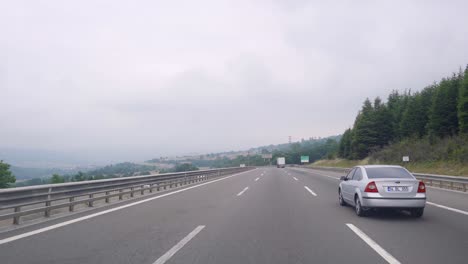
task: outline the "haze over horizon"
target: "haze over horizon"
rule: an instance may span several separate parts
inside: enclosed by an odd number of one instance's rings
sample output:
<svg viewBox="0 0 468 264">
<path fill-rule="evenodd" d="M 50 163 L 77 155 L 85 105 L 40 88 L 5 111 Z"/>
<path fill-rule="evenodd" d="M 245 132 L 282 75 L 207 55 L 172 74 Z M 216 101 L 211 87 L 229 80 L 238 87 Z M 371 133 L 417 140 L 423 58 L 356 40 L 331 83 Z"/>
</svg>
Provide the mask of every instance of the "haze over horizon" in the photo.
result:
<svg viewBox="0 0 468 264">
<path fill-rule="evenodd" d="M 393 89 L 417 91 L 468 64 L 468 17 L 465 13 L 468 3 L 464 1 L 390 1 L 386 2 L 346 1 L 327 3 L 320 1 L 171 1 L 163 4 L 150 1 L 88 1 L 68 2 L 56 1 L 4 1 L 0 6 L 0 89 L 3 99 L 0 105 L 0 150 L 24 150 L 32 156 L 42 152 L 64 153 L 62 158 L 93 161 L 100 163 L 128 160 L 143 160 L 160 156 L 240 150 L 266 145 L 284 143 L 289 135 L 295 140 L 312 137 L 323 137 L 340 134 L 351 125 L 365 98 L 379 96 L 384 99 Z"/>
</svg>

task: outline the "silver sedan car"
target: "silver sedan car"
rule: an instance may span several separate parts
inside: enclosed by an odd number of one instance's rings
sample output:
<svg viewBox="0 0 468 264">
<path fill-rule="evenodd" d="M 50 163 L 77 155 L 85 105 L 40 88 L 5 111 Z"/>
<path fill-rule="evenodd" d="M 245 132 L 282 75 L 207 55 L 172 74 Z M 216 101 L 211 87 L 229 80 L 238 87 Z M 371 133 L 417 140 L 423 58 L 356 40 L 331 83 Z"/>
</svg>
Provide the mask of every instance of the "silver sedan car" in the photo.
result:
<svg viewBox="0 0 468 264">
<path fill-rule="evenodd" d="M 340 205 L 344 206 L 348 204 L 355 207 L 355 211 L 358 216 L 363 216 L 367 214 L 370 209 L 379 208 L 391 208 L 405 210 L 409 211 L 414 217 L 422 217 L 426 201 L 426 189 L 424 183 L 418 180 L 407 170 L 400 166 L 371 165 L 365 166 L 356 166 L 345 176 L 341 177 L 338 192 Z"/>
</svg>

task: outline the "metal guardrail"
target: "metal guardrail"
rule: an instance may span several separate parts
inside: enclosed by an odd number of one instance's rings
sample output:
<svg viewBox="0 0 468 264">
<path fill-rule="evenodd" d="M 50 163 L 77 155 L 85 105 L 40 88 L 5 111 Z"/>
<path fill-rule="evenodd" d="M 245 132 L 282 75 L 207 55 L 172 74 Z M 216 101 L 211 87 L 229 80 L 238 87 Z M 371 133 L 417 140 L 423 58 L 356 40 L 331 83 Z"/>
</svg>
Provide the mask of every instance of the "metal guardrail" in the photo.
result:
<svg viewBox="0 0 468 264">
<path fill-rule="evenodd" d="M 52 210 L 67 208 L 69 212 L 73 212 L 76 205 L 83 204 L 89 207 L 93 207 L 96 201 L 102 200 L 106 203 L 110 203 L 112 198 L 118 197 L 118 200 L 123 200 L 128 194 L 132 199 L 136 193 L 145 194 L 145 192 L 151 193 L 155 190 L 165 189 L 207 180 L 229 174 L 241 172 L 253 169 L 252 167 L 238 167 L 231 168 L 195 171 L 130 177 L 99 180 L 57 184 L 51 184 L 38 186 L 24 187 L 0 190 L 0 221 L 5 220 L 12 219 L 15 225 L 20 224 L 21 217 L 34 214 L 41 213 L 46 217 L 50 217 Z M 2 213 L 6 211 L 10 212 Z"/>
<path fill-rule="evenodd" d="M 468 188 L 468 177 L 458 176 L 451 176 L 430 174 L 412 173 L 416 178 L 422 180 L 426 184 L 430 186 L 455 190 L 466 192 L 468 191 L 467 186 Z M 317 167 L 302 167 L 306 168 L 332 171 L 341 173 L 345 173 L 351 169 L 351 168 L 322 167 L 315 166 Z"/>
</svg>

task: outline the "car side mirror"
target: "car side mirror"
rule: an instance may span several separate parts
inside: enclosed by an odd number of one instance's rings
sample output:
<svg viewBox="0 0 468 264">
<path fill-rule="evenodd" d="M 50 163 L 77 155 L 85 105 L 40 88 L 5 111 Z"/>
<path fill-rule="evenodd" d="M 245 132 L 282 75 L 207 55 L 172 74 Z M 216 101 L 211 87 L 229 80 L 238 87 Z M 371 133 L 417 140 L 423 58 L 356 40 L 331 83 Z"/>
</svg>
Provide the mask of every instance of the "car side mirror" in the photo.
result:
<svg viewBox="0 0 468 264">
<path fill-rule="evenodd" d="M 346 176 L 341 176 L 340 179 L 340 181 L 347 181 L 347 180 Z"/>
</svg>

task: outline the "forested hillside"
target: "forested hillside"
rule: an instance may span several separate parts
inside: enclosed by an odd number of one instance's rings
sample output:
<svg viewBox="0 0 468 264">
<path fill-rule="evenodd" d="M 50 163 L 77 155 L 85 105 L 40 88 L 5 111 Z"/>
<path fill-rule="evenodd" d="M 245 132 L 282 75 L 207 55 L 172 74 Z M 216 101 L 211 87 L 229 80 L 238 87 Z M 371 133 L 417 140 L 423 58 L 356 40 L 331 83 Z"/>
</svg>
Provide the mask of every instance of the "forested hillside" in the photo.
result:
<svg viewBox="0 0 468 264">
<path fill-rule="evenodd" d="M 384 103 L 379 97 L 372 100 L 366 99 L 355 120 L 353 127 L 345 131 L 339 145 L 338 156 L 342 158 L 356 160 L 363 159 L 369 156 L 372 162 L 399 162 L 402 155 L 409 155 L 412 162 L 432 162 L 443 161 L 468 164 L 468 66 L 464 71 L 460 71 L 433 84 L 426 87 L 420 91 L 412 93 L 410 89 L 403 92 L 393 91 Z"/>
<path fill-rule="evenodd" d="M 273 160 L 275 161 L 277 157 L 286 157 L 286 164 L 301 164 L 300 158 L 302 155 L 309 156 L 309 161 L 313 162 L 320 159 L 326 158 L 330 159 L 336 156 L 338 149 L 339 136 L 332 136 L 334 137 L 324 138 L 320 140 L 308 141 L 292 143 L 286 148 L 279 149 L 272 152 L 273 156 Z"/>
</svg>

